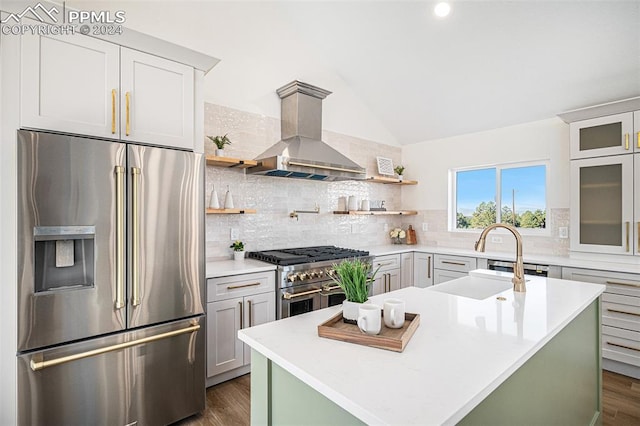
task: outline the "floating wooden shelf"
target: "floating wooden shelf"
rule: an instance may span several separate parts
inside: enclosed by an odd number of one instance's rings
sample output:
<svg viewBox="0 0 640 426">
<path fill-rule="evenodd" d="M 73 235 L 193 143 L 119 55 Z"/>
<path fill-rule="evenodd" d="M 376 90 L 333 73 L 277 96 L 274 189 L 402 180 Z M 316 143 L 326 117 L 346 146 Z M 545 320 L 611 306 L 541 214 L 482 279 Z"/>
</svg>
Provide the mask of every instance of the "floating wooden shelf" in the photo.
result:
<svg viewBox="0 0 640 426">
<path fill-rule="evenodd" d="M 207 165 L 222 167 L 234 168 L 247 168 L 257 166 L 258 162 L 254 160 L 247 160 L 228 157 L 221 157 L 217 156 L 207 155 L 206 160 Z"/>
<path fill-rule="evenodd" d="M 334 211 L 333 214 L 364 215 L 417 215 L 417 211 L 409 210 L 402 210 L 400 211 Z"/>
<path fill-rule="evenodd" d="M 206 210 L 206 214 L 255 214 L 257 210 L 253 209 L 215 209 L 207 208 Z"/>
<path fill-rule="evenodd" d="M 409 180 L 403 179 L 401 182 L 399 179 L 387 177 L 377 176 L 373 176 L 371 177 L 367 177 L 365 181 L 377 183 L 389 184 L 402 185 L 416 185 L 418 182 L 414 180 Z"/>
</svg>

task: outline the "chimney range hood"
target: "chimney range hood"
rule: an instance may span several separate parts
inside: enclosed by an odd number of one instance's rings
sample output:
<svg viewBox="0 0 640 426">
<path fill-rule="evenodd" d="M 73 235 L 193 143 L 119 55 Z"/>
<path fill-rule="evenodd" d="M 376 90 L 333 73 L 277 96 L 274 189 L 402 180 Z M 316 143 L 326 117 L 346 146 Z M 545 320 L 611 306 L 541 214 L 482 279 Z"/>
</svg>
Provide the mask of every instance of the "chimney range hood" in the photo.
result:
<svg viewBox="0 0 640 426">
<path fill-rule="evenodd" d="M 365 179 L 366 170 L 321 140 L 322 124 L 322 100 L 332 92 L 295 80 L 277 90 L 281 100 L 281 140 L 254 159 L 259 162 L 258 166 L 248 169 L 249 173 L 269 176 L 298 178 L 323 181 L 356 180 Z"/>
</svg>

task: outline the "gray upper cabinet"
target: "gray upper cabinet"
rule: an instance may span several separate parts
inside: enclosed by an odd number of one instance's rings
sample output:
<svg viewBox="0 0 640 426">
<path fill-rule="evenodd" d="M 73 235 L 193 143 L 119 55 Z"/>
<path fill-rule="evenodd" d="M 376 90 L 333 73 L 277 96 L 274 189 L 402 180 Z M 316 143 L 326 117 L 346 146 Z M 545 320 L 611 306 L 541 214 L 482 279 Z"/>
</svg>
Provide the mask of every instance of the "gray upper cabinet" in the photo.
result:
<svg viewBox="0 0 640 426">
<path fill-rule="evenodd" d="M 640 151 L 640 148 L 634 143 L 633 136 L 634 121 L 633 112 L 627 112 L 619 114 L 579 121 L 570 124 L 570 138 L 571 142 L 570 149 L 571 159 L 578 159 L 623 154 L 629 154 L 635 151 Z"/>
</svg>

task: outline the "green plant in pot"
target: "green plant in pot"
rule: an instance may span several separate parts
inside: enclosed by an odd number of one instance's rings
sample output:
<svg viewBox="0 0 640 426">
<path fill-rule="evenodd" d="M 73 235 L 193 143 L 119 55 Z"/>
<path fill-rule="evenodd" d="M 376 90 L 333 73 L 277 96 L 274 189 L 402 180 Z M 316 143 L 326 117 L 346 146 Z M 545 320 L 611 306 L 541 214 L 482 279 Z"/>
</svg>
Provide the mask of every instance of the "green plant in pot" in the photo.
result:
<svg viewBox="0 0 640 426">
<path fill-rule="evenodd" d="M 401 165 L 399 165 L 394 168 L 394 172 L 398 175 L 399 180 L 402 181 L 403 179 L 403 174 L 405 170 L 405 167 Z"/>
<path fill-rule="evenodd" d="M 219 156 L 224 156 L 224 149 L 225 145 L 230 145 L 231 143 L 230 139 L 228 137 L 226 133 L 224 136 L 207 136 L 215 145 L 217 149 L 216 150 L 216 155 Z"/>
<path fill-rule="evenodd" d="M 341 263 L 333 265 L 336 274 L 331 275 L 332 280 L 336 282 L 345 293 L 346 299 L 343 303 L 343 321 L 348 323 L 357 324 L 358 310 L 360 305 L 368 300 L 370 286 L 374 279 L 379 268 L 370 274 L 372 268 L 371 264 L 356 258 L 344 260 Z"/>
</svg>

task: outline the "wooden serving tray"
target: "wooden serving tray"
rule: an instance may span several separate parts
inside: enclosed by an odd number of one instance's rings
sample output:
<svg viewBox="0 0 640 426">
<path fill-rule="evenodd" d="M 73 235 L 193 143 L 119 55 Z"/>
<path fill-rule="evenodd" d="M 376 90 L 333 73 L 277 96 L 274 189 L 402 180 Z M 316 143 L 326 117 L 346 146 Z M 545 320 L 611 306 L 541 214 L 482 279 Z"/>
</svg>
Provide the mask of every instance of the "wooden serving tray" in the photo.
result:
<svg viewBox="0 0 640 426">
<path fill-rule="evenodd" d="M 371 335 L 361 332 L 357 325 L 345 323 L 341 312 L 318 326 L 318 335 L 322 337 L 394 351 L 398 352 L 402 352 L 410 339 L 419 325 L 420 321 L 420 315 L 412 313 L 405 313 L 405 322 L 402 328 L 394 329 L 386 327 L 383 319 L 381 330 L 378 335 Z"/>
</svg>

